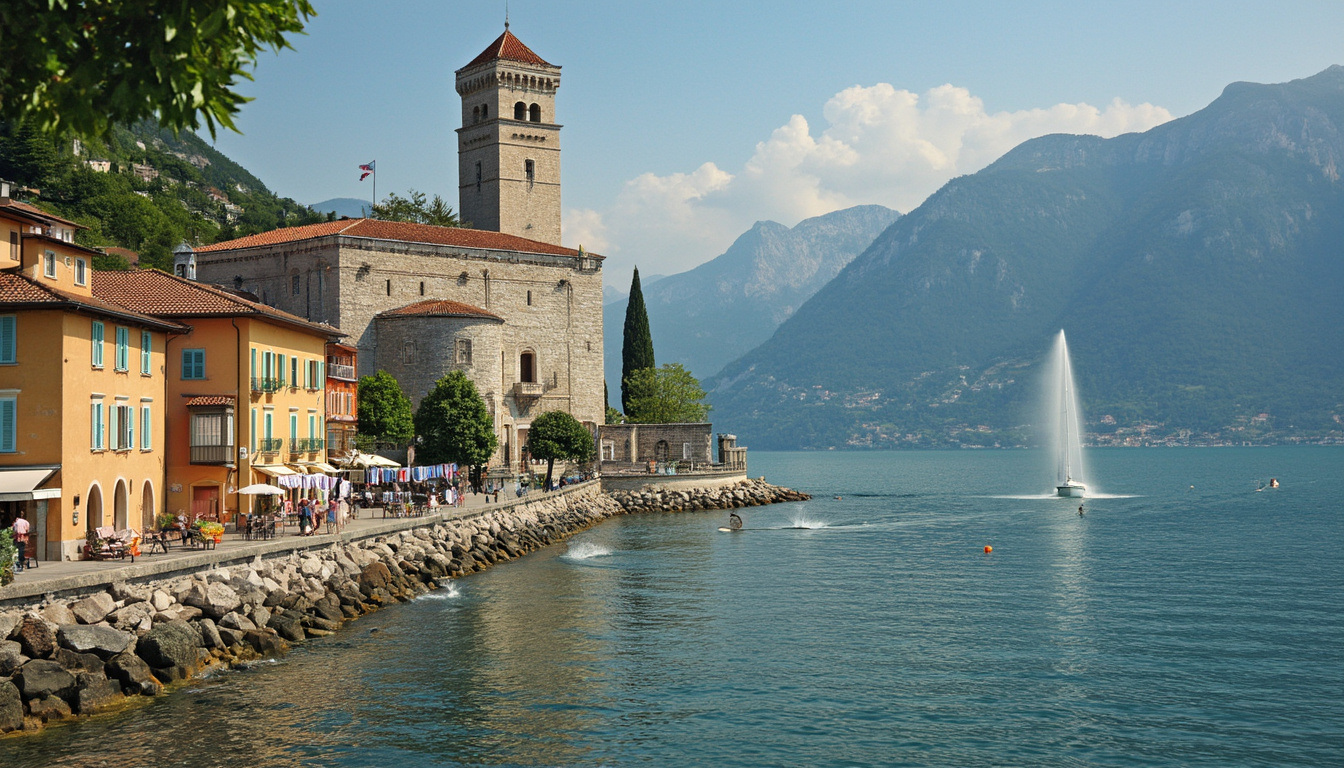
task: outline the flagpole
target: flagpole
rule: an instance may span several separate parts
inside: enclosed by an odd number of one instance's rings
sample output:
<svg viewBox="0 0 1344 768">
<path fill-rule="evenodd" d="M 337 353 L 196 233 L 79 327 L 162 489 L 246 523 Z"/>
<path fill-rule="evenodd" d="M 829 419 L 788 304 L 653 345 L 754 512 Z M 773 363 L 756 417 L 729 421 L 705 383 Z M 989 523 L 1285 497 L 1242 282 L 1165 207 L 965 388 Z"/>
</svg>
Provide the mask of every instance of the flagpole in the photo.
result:
<svg viewBox="0 0 1344 768">
<path fill-rule="evenodd" d="M 373 170 L 372 174 L 373 180 L 373 206 L 377 206 L 376 185 L 376 160 L 373 164 Z M 376 218 L 376 213 L 373 207 L 370 208 L 370 218 Z"/>
</svg>

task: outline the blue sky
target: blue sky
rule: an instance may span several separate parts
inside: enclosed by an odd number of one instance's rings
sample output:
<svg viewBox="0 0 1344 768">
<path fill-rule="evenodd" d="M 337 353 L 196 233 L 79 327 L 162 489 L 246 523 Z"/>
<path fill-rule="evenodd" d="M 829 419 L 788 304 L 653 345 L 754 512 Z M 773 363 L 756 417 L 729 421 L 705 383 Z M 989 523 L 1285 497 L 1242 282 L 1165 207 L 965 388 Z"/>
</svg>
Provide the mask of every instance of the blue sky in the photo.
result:
<svg viewBox="0 0 1344 768">
<path fill-rule="evenodd" d="M 608 283 L 620 285 L 636 262 L 645 273 L 672 274 L 714 257 L 756 220 L 773 219 L 791 226 L 804 217 L 859 203 L 881 203 L 907 212 L 953 176 L 974 172 L 1026 138 L 1056 131 L 1118 135 L 1201 109 L 1232 81 L 1279 82 L 1308 76 L 1344 60 L 1344 2 L 928 2 L 553 2 L 510 0 L 511 31 L 542 57 L 563 67 L 556 114 L 562 125 L 565 242 L 608 255 Z M 460 118 L 452 74 L 502 32 L 504 2 L 313 0 L 319 14 L 290 50 L 264 57 L 244 91 L 255 98 L 237 120 L 243 134 L 220 135 L 215 145 L 281 194 L 310 203 L 334 197 L 370 197 L 369 182 L 358 183 L 357 164 L 377 158 L 379 195 L 412 188 L 456 202 L 455 133 Z"/>
</svg>

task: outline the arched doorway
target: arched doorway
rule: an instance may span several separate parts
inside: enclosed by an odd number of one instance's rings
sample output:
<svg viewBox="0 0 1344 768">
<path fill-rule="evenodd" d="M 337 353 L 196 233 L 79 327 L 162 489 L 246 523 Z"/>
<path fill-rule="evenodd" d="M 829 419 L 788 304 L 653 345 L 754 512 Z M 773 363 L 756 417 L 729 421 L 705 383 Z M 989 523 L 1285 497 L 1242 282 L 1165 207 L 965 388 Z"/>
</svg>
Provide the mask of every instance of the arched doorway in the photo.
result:
<svg viewBox="0 0 1344 768">
<path fill-rule="evenodd" d="M 114 514 L 113 527 L 117 530 L 123 530 L 129 527 L 128 509 L 129 503 L 129 492 L 125 480 L 119 479 L 114 487 Z"/>
<path fill-rule="evenodd" d="M 655 446 L 655 460 L 661 462 L 667 461 L 669 457 L 669 445 L 667 441 L 663 440 L 659 440 Z"/>
<path fill-rule="evenodd" d="M 157 527 L 155 523 L 156 515 L 156 510 L 154 502 L 154 491 L 151 481 L 146 480 L 143 485 L 141 497 L 141 512 L 140 531 L 146 531 L 153 530 Z"/>
<path fill-rule="evenodd" d="M 85 513 L 86 531 L 92 532 L 103 525 L 103 506 L 100 486 L 95 483 L 89 489 L 85 506 Z"/>
</svg>

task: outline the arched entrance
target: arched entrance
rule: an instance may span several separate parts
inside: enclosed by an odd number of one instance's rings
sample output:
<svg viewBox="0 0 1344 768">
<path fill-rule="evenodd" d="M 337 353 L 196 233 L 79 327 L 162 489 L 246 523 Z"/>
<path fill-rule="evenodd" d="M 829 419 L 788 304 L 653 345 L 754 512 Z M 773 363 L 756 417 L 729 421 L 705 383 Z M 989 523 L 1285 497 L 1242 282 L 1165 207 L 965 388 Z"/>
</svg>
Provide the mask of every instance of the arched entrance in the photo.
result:
<svg viewBox="0 0 1344 768">
<path fill-rule="evenodd" d="M 84 511 L 86 527 L 86 531 L 92 532 L 103 525 L 103 506 L 100 486 L 95 483 L 89 489 Z"/>
<path fill-rule="evenodd" d="M 665 440 L 659 440 L 655 446 L 655 453 L 654 457 L 656 461 L 663 462 L 667 461 L 669 457 L 669 443 Z"/>
<path fill-rule="evenodd" d="M 155 525 L 156 511 L 154 500 L 154 491 L 151 481 L 146 480 L 143 485 L 141 497 L 141 512 L 140 531 L 145 531 L 154 530 L 157 526 Z"/>
<path fill-rule="evenodd" d="M 129 527 L 128 507 L 129 503 L 129 494 L 127 484 L 124 480 L 118 479 L 114 489 L 114 514 L 113 527 L 117 530 L 123 530 Z"/>
</svg>

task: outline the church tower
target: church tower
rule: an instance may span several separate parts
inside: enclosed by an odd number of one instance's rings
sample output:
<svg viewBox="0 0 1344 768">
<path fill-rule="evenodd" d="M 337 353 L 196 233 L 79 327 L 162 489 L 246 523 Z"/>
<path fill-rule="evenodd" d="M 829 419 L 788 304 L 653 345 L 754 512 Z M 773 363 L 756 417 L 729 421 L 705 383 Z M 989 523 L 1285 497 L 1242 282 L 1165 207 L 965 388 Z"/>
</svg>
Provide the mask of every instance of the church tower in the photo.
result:
<svg viewBox="0 0 1344 768">
<path fill-rule="evenodd" d="M 496 231 L 556 245 L 561 241 L 560 153 L 559 136 L 561 127 L 555 120 L 555 95 L 560 83 L 560 67 L 544 61 L 509 31 L 507 21 L 504 33 L 471 62 L 456 72 L 456 89 L 462 100 L 462 128 L 457 130 L 459 142 L 459 210 L 461 219 L 475 229 Z"/>
</svg>

